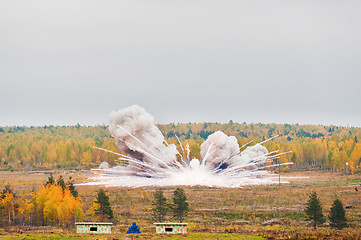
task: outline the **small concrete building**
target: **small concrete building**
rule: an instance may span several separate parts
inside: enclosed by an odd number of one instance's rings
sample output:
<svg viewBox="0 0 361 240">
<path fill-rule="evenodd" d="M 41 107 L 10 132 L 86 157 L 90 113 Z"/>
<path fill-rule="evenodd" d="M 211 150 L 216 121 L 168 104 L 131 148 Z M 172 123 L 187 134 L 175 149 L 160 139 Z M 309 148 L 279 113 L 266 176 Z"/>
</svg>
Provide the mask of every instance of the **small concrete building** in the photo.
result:
<svg viewBox="0 0 361 240">
<path fill-rule="evenodd" d="M 111 225 L 113 225 L 113 223 L 92 222 L 78 222 L 76 223 L 75 224 L 77 229 L 77 233 L 111 233 Z"/>
<path fill-rule="evenodd" d="M 159 234 L 187 234 L 187 227 L 188 223 L 154 223 L 154 224 L 156 227 L 156 233 Z"/>
</svg>

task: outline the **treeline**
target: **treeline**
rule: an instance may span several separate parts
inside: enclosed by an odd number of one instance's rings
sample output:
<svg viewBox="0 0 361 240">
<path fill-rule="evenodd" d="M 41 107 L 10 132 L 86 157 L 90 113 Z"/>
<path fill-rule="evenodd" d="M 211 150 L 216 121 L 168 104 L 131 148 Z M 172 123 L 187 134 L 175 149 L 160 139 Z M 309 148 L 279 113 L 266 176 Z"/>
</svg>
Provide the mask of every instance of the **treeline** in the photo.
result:
<svg viewBox="0 0 361 240">
<path fill-rule="evenodd" d="M 78 222 L 85 218 L 94 221 L 106 221 L 113 220 L 113 212 L 110 205 L 108 196 L 104 190 L 100 189 L 96 197 L 93 201 L 93 205 L 84 214 L 84 207 L 83 202 L 74 185 L 74 180 L 70 177 L 67 183 L 61 175 L 56 181 L 51 174 L 44 185 L 39 186 L 37 192 L 34 188 L 30 195 L 26 194 L 21 195 L 14 190 L 9 184 L 4 186 L 4 188 L 0 193 L 0 226 L 50 226 L 73 227 L 75 222 Z"/>
<path fill-rule="evenodd" d="M 287 124 L 242 124 L 230 122 L 226 124 L 214 123 L 163 124 L 158 126 L 166 138 L 168 142 L 178 144 L 175 136 L 178 136 L 183 144 L 189 144 L 192 157 L 199 158 L 200 145 L 209 135 L 218 130 L 224 131 L 227 135 L 234 136 L 238 139 L 240 146 L 252 140 L 251 145 L 276 135 L 280 136 L 264 145 L 271 151 L 278 150 L 282 152 L 292 151 L 292 153 L 282 156 L 281 162 L 294 162 L 293 169 L 320 169 L 334 171 L 345 171 L 347 161 L 349 170 L 352 174 L 361 170 L 361 144 L 359 140 L 361 136 L 361 128 L 332 126 Z M 6 170 L 43 169 L 63 168 L 68 169 L 87 169 L 98 166 L 101 162 L 106 161 L 112 166 L 117 165 L 117 157 L 112 154 L 95 149 L 93 146 L 119 152 L 106 126 L 82 126 L 78 125 L 74 126 L 15 127 L 0 127 L 0 169 Z"/>
<path fill-rule="evenodd" d="M 110 136 L 106 126 L 87 127 L 78 125 L 76 126 L 67 126 L 61 127 L 57 126 L 31 127 L 4 127 L 0 128 L 0 169 L 16 170 L 25 169 L 53 169 L 57 168 L 74 169 L 87 169 L 98 166 L 103 160 L 115 165 L 116 158 L 111 154 L 101 151 L 93 149 L 93 146 L 103 147 L 113 151 L 118 149 L 114 143 L 114 139 Z"/>
<path fill-rule="evenodd" d="M 74 187 L 72 179 L 66 184 L 61 176 L 56 182 L 51 176 L 46 184 L 40 186 L 38 191 L 33 190 L 30 196 L 24 195 L 19 196 L 12 188 L 10 185 L 6 185 L 0 195 L 0 225 L 18 225 L 39 226 L 43 226 L 47 225 L 68 227 L 74 224 L 75 221 L 79 221 L 83 216 L 82 201 Z"/>
</svg>

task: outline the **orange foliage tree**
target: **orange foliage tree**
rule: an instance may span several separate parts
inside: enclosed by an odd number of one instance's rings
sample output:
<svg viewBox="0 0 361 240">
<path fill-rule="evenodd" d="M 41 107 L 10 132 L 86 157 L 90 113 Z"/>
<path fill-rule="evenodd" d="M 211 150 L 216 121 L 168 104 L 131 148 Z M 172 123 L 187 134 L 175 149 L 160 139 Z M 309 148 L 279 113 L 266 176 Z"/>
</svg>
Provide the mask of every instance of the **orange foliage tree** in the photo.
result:
<svg viewBox="0 0 361 240">
<path fill-rule="evenodd" d="M 83 213 L 81 203 L 81 198 L 79 197 L 75 198 L 72 194 L 68 188 L 64 189 L 59 185 L 49 184 L 45 186 L 41 186 L 37 193 L 33 192 L 31 196 L 31 200 L 25 203 L 25 216 L 29 216 L 36 225 L 50 225 L 69 226 L 76 221 L 80 221 L 83 216 Z"/>
</svg>

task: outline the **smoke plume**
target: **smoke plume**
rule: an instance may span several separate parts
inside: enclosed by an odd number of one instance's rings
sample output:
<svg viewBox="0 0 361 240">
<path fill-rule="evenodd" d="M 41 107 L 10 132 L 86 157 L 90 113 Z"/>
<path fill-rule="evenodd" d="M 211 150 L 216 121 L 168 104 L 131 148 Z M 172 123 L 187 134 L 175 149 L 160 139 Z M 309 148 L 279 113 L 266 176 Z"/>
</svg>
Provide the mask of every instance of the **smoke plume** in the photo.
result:
<svg viewBox="0 0 361 240">
<path fill-rule="evenodd" d="M 162 166 L 176 160 L 176 155 L 178 152 L 175 145 L 171 144 L 167 146 L 164 144 L 165 140 L 164 137 L 160 131 L 154 124 L 154 118 L 141 107 L 136 105 L 133 105 L 122 110 L 110 112 L 109 120 L 110 118 L 109 129 L 110 132 L 116 140 L 116 145 L 126 154 L 136 159 L 155 165 Z"/>
<path fill-rule="evenodd" d="M 250 147 L 241 152 L 236 137 L 227 135 L 219 130 L 208 136 L 207 140 L 202 143 L 200 150 L 201 160 L 190 158 L 188 150 L 186 155 L 177 160 L 178 151 L 174 144 L 167 144 L 161 132 L 154 124 L 154 118 L 141 107 L 135 105 L 119 111 L 113 111 L 110 115 L 109 131 L 116 140 L 116 144 L 124 153 L 119 153 L 95 147 L 95 148 L 116 154 L 120 159 L 129 162 L 127 167 L 118 166 L 109 168 L 107 163 L 102 163 L 97 171 L 104 173 L 97 179 L 97 184 L 104 184 L 110 186 L 147 186 L 154 185 L 163 186 L 186 185 L 199 185 L 225 187 L 236 187 L 253 184 L 273 184 L 272 176 L 266 171 L 261 170 L 272 166 L 264 166 L 267 160 L 277 159 L 283 153 L 272 155 L 262 144 L 272 138 Z M 284 163 L 280 165 L 293 164 L 291 163 Z M 184 151 L 180 141 L 180 148 Z M 187 144 L 186 150 L 190 148 Z"/>
<path fill-rule="evenodd" d="M 210 135 L 209 135 L 206 141 L 202 143 L 200 150 L 200 154 L 202 159 L 204 163 L 212 165 L 212 167 L 216 166 L 228 159 L 229 159 L 235 156 L 239 153 L 239 146 L 236 137 L 232 136 L 228 136 L 221 131 L 217 131 Z"/>
</svg>

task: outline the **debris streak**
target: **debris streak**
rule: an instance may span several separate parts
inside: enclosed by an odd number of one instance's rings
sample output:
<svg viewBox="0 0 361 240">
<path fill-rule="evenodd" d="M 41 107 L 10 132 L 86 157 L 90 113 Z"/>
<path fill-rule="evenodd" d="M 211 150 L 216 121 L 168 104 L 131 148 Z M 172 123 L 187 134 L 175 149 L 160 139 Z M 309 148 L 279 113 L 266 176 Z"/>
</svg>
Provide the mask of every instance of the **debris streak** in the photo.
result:
<svg viewBox="0 0 361 240">
<path fill-rule="evenodd" d="M 221 187 L 240 187 L 246 185 L 271 184 L 275 183 L 274 174 L 263 169 L 293 164 L 291 163 L 274 163 L 274 160 L 290 152 L 279 153 L 275 151 L 270 152 L 262 144 L 272 140 L 278 136 L 272 137 L 252 146 L 248 146 L 252 140 L 240 147 L 235 136 L 228 136 L 221 131 L 217 131 L 209 135 L 207 139 L 200 145 L 200 152 L 201 160 L 189 157 L 191 152 L 187 143 L 184 148 L 178 136 L 175 136 L 180 148 L 181 154 L 175 144 L 168 143 L 161 132 L 154 124 L 154 118 L 141 107 L 134 105 L 117 112 L 113 111 L 109 117 L 109 130 L 121 152 L 120 153 L 97 147 L 95 149 L 108 152 L 117 155 L 122 163 L 110 169 L 107 163 L 102 163 L 98 169 L 93 169 L 96 174 L 92 182 L 85 183 L 91 185 L 124 186 L 131 187 L 154 186 L 199 185 Z"/>
</svg>

